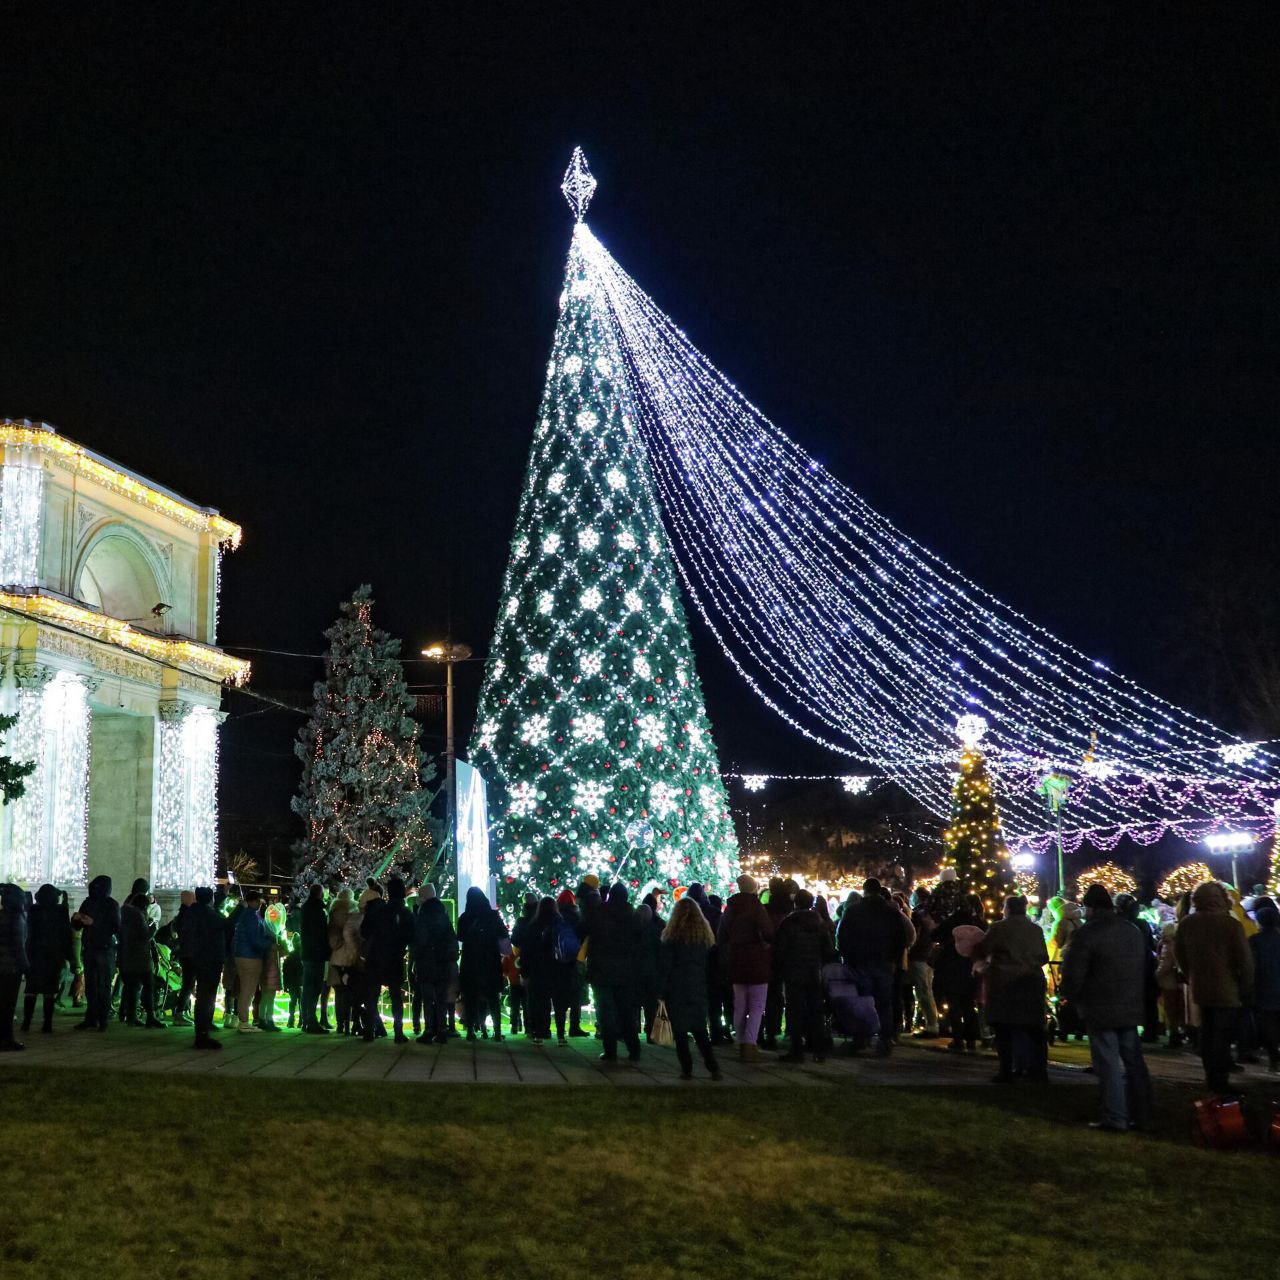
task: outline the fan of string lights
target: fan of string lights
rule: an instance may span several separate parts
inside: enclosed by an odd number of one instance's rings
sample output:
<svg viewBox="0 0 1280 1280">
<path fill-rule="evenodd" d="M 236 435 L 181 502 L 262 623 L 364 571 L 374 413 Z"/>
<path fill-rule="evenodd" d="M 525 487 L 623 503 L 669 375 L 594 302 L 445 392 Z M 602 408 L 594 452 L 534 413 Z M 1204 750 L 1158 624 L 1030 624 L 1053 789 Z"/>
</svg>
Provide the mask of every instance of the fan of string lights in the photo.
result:
<svg viewBox="0 0 1280 1280">
<path fill-rule="evenodd" d="M 1275 823 L 1276 757 L 1137 686 L 1041 628 L 899 530 L 780 430 L 710 363 L 611 256 L 583 221 L 574 230 L 624 354 L 634 415 L 682 579 L 697 609 L 738 671 L 771 707 L 805 735 L 899 782 L 938 815 L 948 811 L 958 721 L 978 717 L 984 726 L 982 748 L 997 780 L 1007 842 L 1014 849 L 1044 848 L 1057 834 L 1039 784 L 1050 770 L 1071 777 L 1069 800 L 1061 806 L 1062 839 L 1070 850 L 1086 841 L 1109 850 L 1125 835 L 1148 843 L 1171 831 L 1193 840 L 1224 825 L 1269 833 Z"/>
</svg>

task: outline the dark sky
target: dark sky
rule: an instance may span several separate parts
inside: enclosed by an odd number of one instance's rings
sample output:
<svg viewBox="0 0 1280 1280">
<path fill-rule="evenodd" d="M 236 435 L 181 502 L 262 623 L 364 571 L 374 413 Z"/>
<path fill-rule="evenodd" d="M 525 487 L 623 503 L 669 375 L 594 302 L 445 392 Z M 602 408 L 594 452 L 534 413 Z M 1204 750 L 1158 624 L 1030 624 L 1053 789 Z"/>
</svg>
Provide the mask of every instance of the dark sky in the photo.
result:
<svg viewBox="0 0 1280 1280">
<path fill-rule="evenodd" d="M 381 622 L 414 652 L 452 621 L 456 637 L 486 644 L 553 328 L 570 219 L 557 188 L 572 145 L 582 143 L 600 183 L 590 222 L 623 265 L 778 424 L 910 533 L 1062 637 L 1187 706 L 1204 702 L 1178 655 L 1202 566 L 1241 556 L 1265 591 L 1276 593 L 1277 470 L 1276 30 L 1243 6 L 1173 11 L 1131 5 L 985 20 L 870 5 L 837 27 L 820 10 L 782 5 L 774 27 L 699 26 L 649 7 L 631 26 L 609 26 L 604 6 L 570 23 L 533 10 L 491 29 L 448 27 L 424 6 L 95 6 L 7 5 L 3 27 L 0 413 L 32 416 L 243 523 L 245 546 L 224 566 L 224 643 L 315 652 L 340 596 L 371 581 Z M 841 768 L 747 703 L 735 676 L 701 632 L 694 637 L 725 764 L 777 771 Z M 289 715 L 232 718 L 223 741 L 227 813 L 281 813 L 294 782 Z M 315 673 L 306 662 L 255 656 L 259 688 L 305 688 Z M 463 678 L 462 718 L 468 724 L 478 668 Z"/>
</svg>

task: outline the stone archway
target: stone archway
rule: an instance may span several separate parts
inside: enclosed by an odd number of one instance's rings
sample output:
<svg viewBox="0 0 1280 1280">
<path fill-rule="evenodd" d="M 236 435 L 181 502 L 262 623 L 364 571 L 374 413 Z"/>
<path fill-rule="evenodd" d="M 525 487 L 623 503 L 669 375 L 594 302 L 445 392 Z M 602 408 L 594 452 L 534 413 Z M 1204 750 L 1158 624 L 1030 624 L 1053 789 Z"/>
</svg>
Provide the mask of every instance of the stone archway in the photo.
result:
<svg viewBox="0 0 1280 1280">
<path fill-rule="evenodd" d="M 75 580 L 75 597 L 109 616 L 161 630 L 163 625 L 153 619 L 152 610 L 157 604 L 166 603 L 167 575 L 155 557 L 153 549 L 143 539 L 123 525 L 109 524 L 92 537 L 83 555 Z"/>
</svg>

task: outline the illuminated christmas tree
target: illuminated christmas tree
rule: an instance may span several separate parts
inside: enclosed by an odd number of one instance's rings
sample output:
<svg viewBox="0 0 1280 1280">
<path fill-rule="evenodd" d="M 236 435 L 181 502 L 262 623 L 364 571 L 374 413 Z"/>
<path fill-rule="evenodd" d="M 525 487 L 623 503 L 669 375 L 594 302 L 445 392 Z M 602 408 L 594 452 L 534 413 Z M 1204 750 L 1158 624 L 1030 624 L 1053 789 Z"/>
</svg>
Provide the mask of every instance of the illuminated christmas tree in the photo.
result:
<svg viewBox="0 0 1280 1280">
<path fill-rule="evenodd" d="M 324 679 L 314 686 L 315 707 L 294 748 L 303 766 L 300 789 L 291 806 L 306 824 L 307 836 L 294 846 L 300 868 L 294 887 L 301 894 L 314 882 L 332 889 L 344 884 L 358 887 L 366 876 L 379 874 L 390 861 L 409 863 L 418 858 L 427 836 L 421 753 L 417 745 L 418 727 L 411 715 L 415 701 L 408 692 L 399 655 L 400 643 L 373 625 L 371 589 L 364 585 L 340 607 L 340 618 L 324 633 L 329 642 Z"/>
<path fill-rule="evenodd" d="M 576 884 L 587 872 L 639 886 L 653 880 L 676 886 L 698 880 L 723 890 L 737 871 L 738 850 L 695 666 L 676 576 L 634 419 L 613 322 L 578 233 L 570 249 L 558 321 L 479 704 L 470 757 L 488 781 L 496 867 L 504 898 Z M 595 183 L 577 152 L 563 188 L 580 220 Z"/>
<path fill-rule="evenodd" d="M 1001 899 L 1014 888 L 1013 872 L 1003 838 L 991 777 L 979 744 L 986 725 L 979 716 L 964 716 L 957 727 L 964 745 L 959 762 L 959 774 L 954 785 L 951 820 L 944 834 L 944 866 L 955 867 L 958 881 L 966 892 L 978 894 L 982 899 L 988 920 L 998 918 L 1001 910 Z"/>
</svg>

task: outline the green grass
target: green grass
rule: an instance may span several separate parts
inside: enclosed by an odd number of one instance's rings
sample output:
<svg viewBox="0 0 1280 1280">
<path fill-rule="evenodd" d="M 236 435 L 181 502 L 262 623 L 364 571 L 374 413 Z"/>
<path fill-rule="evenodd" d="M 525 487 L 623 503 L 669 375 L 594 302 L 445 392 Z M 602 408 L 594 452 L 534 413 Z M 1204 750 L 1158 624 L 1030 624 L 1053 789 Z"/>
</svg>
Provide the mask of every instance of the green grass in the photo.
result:
<svg viewBox="0 0 1280 1280">
<path fill-rule="evenodd" d="M 1275 1210 L 1280 1164 L 1266 1155 L 1205 1153 L 1186 1142 L 1190 1093 L 1165 1090 L 1154 1134 L 1112 1137 L 1082 1131 L 1097 1102 L 1092 1088 L 1036 1090 L 849 1088 L 558 1088 L 389 1085 L 8 1070 L 0 1078 L 4 1159 L 0 1160 L 0 1273 L 9 1276 L 310 1278 L 423 1277 L 647 1277 L 926 1276 L 932 1279 L 1215 1277 L 1234 1274 L 1245 1258 L 1274 1259 L 1280 1240 Z"/>
</svg>

